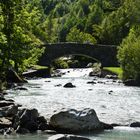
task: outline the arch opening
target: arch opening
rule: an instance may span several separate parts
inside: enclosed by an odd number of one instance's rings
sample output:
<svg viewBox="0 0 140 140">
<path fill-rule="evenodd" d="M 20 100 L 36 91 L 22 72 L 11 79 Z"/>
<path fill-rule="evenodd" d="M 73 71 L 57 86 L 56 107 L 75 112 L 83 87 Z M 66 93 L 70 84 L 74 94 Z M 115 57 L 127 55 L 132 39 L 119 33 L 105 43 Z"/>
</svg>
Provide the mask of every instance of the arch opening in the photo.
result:
<svg viewBox="0 0 140 140">
<path fill-rule="evenodd" d="M 58 57 L 57 57 L 51 61 L 51 67 L 53 67 L 55 69 L 59 69 L 74 68 L 91 68 L 95 66 L 95 62 L 96 64 L 100 64 L 101 67 L 101 62 L 97 59 L 87 55 L 83 54 L 68 54 L 70 55 L 66 55 Z"/>
</svg>

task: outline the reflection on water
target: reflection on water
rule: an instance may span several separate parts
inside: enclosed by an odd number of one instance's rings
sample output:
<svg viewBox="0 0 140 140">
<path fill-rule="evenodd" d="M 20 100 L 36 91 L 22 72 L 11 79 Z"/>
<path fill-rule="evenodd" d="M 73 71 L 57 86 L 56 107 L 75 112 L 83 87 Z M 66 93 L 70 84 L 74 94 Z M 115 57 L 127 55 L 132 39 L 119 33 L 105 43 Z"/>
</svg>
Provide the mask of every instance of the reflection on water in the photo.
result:
<svg viewBox="0 0 140 140">
<path fill-rule="evenodd" d="M 140 136 L 140 129 L 125 127 L 117 127 L 113 130 L 105 131 L 98 134 L 90 134 L 84 135 L 82 136 L 87 137 L 91 139 L 92 140 L 139 140 Z M 0 135 L 0 139 L 3 140 L 46 140 L 52 135 L 45 134 L 45 132 L 43 133 L 34 134 L 18 135 L 12 135 L 8 136 L 10 135 L 4 136 Z"/>
<path fill-rule="evenodd" d="M 29 80 L 29 84 L 25 84 L 24 87 L 28 89 L 27 91 L 11 90 L 7 91 L 12 94 L 7 95 L 9 98 L 13 98 L 16 102 L 21 104 L 25 107 L 33 108 L 37 108 L 41 114 L 48 118 L 57 110 L 61 110 L 61 108 L 72 108 L 76 109 L 91 108 L 95 109 L 100 120 L 109 123 L 117 123 L 128 124 L 132 122 L 140 120 L 140 113 L 139 109 L 140 105 L 140 88 L 136 87 L 127 87 L 119 82 L 113 82 L 113 80 L 101 79 L 96 79 L 92 77 L 87 76 L 91 69 L 76 69 L 78 70 L 68 69 L 70 70 L 65 70 L 61 71 L 66 74 L 62 76 L 64 77 L 44 79 Z M 115 130 L 111 131 L 106 131 L 100 134 L 92 136 L 90 134 L 90 138 L 97 140 L 134 140 L 138 140 L 138 137 L 140 137 L 140 130 L 136 129 L 122 129 L 122 126 L 121 129 L 116 128 Z M 42 140 L 46 139 L 47 135 L 36 135 L 38 136 L 31 135 L 31 136 L 20 136 L 18 139 L 24 140 L 28 139 L 28 137 L 31 139 L 37 139 L 37 138 Z M 64 88 L 62 86 L 68 82 L 72 82 L 77 87 L 72 89 Z M 2 139 L 17 139 L 17 137 L 18 136 L 10 136 L 10 138 L 6 137 Z M 94 81 L 98 84 L 86 84 L 90 81 Z"/>
</svg>

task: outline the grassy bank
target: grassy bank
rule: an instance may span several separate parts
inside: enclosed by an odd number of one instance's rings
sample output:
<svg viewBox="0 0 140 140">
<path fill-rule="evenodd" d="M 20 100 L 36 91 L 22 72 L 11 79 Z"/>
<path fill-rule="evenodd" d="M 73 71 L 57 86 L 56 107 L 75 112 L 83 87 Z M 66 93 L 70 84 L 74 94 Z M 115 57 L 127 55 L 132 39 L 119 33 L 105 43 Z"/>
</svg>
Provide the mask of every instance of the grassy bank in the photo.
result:
<svg viewBox="0 0 140 140">
<path fill-rule="evenodd" d="M 45 66 L 35 65 L 34 64 L 31 68 L 36 70 L 47 69 L 49 67 Z"/>
<path fill-rule="evenodd" d="M 110 71 L 116 74 L 117 74 L 120 79 L 122 78 L 122 74 L 123 72 L 121 68 L 119 67 L 105 67 L 102 69 Z"/>
</svg>

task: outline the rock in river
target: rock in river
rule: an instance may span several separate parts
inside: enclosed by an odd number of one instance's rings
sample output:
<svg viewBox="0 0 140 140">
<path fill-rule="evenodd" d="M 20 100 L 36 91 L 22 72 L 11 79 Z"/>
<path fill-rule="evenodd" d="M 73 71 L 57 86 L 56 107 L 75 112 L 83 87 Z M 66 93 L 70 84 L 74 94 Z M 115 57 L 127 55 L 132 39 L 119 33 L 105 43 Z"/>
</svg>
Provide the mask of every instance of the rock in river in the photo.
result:
<svg viewBox="0 0 140 140">
<path fill-rule="evenodd" d="M 130 124 L 130 127 L 140 127 L 140 122 L 134 122 Z"/>
<path fill-rule="evenodd" d="M 69 109 L 71 110 L 62 111 L 53 115 L 50 119 L 49 125 L 52 126 L 53 129 L 59 132 L 72 133 L 86 132 L 98 130 L 109 129 L 109 128 L 112 129 L 113 127 L 107 124 L 100 122 L 98 118 L 94 109 L 86 109 L 79 111 L 73 109 Z"/>
<path fill-rule="evenodd" d="M 63 86 L 66 88 L 72 88 L 77 87 L 70 82 L 68 83 L 67 83 Z"/>
<path fill-rule="evenodd" d="M 47 140 L 91 140 L 85 137 L 73 135 L 72 135 L 59 134 L 49 137 L 49 139 Z"/>
</svg>

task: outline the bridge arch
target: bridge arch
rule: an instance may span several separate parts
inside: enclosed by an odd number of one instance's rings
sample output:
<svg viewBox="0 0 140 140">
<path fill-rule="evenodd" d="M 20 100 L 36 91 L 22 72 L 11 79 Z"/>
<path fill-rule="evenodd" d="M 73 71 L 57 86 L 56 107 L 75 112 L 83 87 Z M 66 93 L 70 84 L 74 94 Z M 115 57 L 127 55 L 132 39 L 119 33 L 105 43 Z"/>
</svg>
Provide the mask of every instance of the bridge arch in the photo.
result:
<svg viewBox="0 0 140 140">
<path fill-rule="evenodd" d="M 72 43 L 66 42 L 68 43 L 64 43 L 48 44 L 42 46 L 45 47 L 44 53 L 42 55 L 39 60 L 39 64 L 43 66 L 49 66 L 53 60 L 62 56 L 73 54 L 79 54 L 86 55 L 90 57 L 94 58 L 98 60 L 102 63 L 102 66 L 116 66 L 118 65 L 116 56 L 117 54 L 117 48 L 116 46 L 108 45 L 98 45 L 88 44 Z"/>
</svg>

